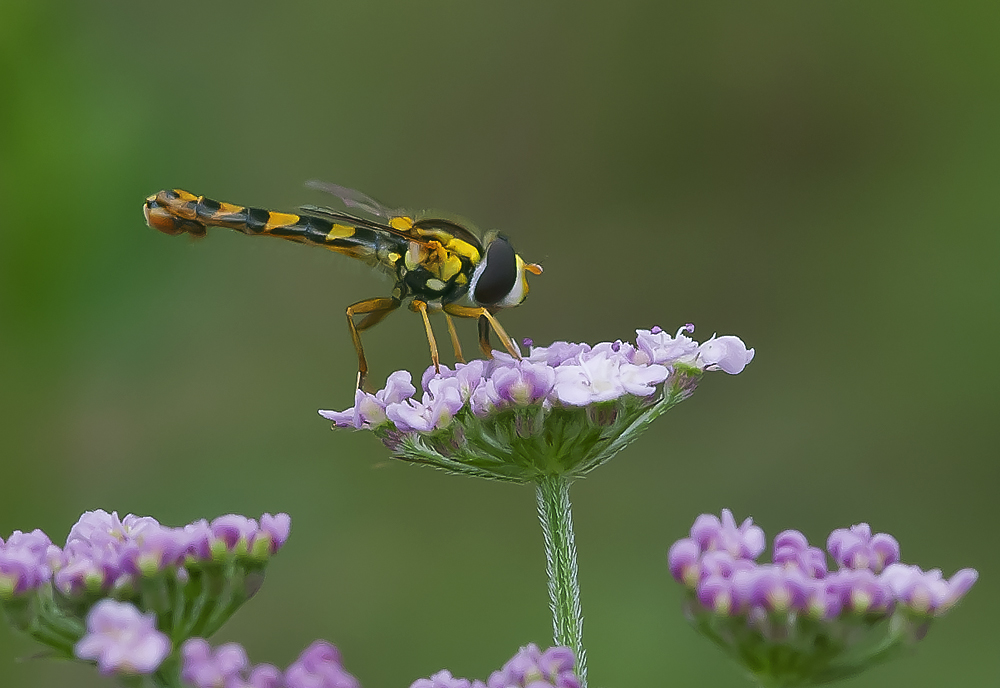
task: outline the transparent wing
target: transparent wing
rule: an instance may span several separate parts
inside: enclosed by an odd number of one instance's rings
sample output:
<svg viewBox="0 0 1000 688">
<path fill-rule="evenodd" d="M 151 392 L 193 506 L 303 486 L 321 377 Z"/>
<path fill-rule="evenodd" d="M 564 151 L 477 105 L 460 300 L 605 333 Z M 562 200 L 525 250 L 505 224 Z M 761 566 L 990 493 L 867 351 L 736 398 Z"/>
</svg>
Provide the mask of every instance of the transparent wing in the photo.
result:
<svg viewBox="0 0 1000 688">
<path fill-rule="evenodd" d="M 446 242 L 453 237 L 461 239 L 481 252 L 483 248 L 482 242 L 476 234 L 455 220 L 433 217 L 422 217 L 414 222 L 412 214 L 404 209 L 387 207 L 364 193 L 335 184 L 314 180 L 306 181 L 306 187 L 333 194 L 347 206 L 389 221 L 385 224 L 328 208 L 310 205 L 301 206 L 302 210 L 310 214 L 320 215 L 335 221 L 344 221 L 356 223 L 402 237 L 412 241 L 427 245 L 433 240 Z M 397 218 L 406 219 L 402 226 L 393 223 Z"/>
<path fill-rule="evenodd" d="M 408 214 L 402 209 L 390 208 L 373 199 L 362 192 L 338 185 L 317 180 L 311 180 L 306 182 L 307 187 L 331 194 L 339 198 L 347 207 L 356 208 L 372 215 L 386 219 L 390 219 Z"/>
<path fill-rule="evenodd" d="M 394 227 L 389 224 L 382 222 L 325 207 L 310 205 L 299 206 L 304 215 L 321 217 L 334 222 L 366 228 L 378 232 L 382 232 L 403 238 L 409 241 L 425 245 L 429 245 L 430 238 L 417 233 L 412 226 L 408 229 Z"/>
</svg>

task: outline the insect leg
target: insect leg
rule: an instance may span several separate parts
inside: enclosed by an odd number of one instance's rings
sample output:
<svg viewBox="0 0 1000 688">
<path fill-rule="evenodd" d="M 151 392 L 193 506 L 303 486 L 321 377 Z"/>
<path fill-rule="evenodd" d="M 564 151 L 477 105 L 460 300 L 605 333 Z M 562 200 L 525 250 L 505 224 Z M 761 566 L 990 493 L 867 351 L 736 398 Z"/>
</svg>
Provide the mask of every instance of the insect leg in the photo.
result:
<svg viewBox="0 0 1000 688">
<path fill-rule="evenodd" d="M 429 345 L 432 362 L 435 368 L 436 373 L 440 373 L 439 356 L 435 338 L 429 321 L 427 309 L 427 303 L 418 299 L 414 299 L 410 305 L 411 310 L 419 312 L 422 316 Z"/>
<path fill-rule="evenodd" d="M 488 357 L 492 357 L 488 334 L 490 329 L 484 326 L 482 319 L 485 318 L 488 324 L 499 337 L 510 355 L 517 359 L 521 359 L 520 353 L 501 325 L 487 308 L 482 307 L 476 308 L 447 303 L 443 308 L 446 313 L 457 317 L 480 318 L 479 332 L 480 336 L 480 347 Z"/>
<path fill-rule="evenodd" d="M 361 389 L 368 371 L 368 367 L 360 337 L 361 332 L 374 326 L 399 307 L 401 303 L 399 299 L 384 297 L 377 297 L 352 304 L 346 310 L 347 319 L 354 346 L 358 355 L 358 367 L 357 388 Z M 359 323 L 355 324 L 354 315 L 366 315 Z"/>
<path fill-rule="evenodd" d="M 484 316 L 480 316 L 477 321 L 480 347 L 487 359 L 492 359 L 492 345 L 490 341 L 490 329 L 489 322 Z"/>
<path fill-rule="evenodd" d="M 455 326 L 451 317 L 449 314 L 445 313 L 445 315 L 455 354 L 457 362 L 461 363 L 465 363 L 457 333 Z"/>
</svg>

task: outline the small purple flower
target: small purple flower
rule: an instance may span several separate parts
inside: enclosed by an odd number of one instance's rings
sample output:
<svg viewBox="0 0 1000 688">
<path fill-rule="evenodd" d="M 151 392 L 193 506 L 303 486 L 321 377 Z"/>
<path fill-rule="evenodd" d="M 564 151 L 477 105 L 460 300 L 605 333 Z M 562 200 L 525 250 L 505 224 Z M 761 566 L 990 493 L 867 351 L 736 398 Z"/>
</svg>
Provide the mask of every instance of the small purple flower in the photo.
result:
<svg viewBox="0 0 1000 688">
<path fill-rule="evenodd" d="M 647 365 L 636 365 L 628 363 L 622 363 L 619 368 L 619 378 L 625 391 L 629 394 L 645 397 L 654 394 L 658 385 L 666 380 L 669 374 L 668 368 L 657 364 Z"/>
<path fill-rule="evenodd" d="M 62 554 L 41 530 L 36 530 L 29 533 L 14 531 L 5 542 L 0 541 L 0 599 L 24 595 L 36 589 L 49 581 L 52 575 L 53 565 L 58 565 L 61 560 Z"/>
<path fill-rule="evenodd" d="M 267 553 L 272 556 L 282 547 L 289 537 L 291 524 L 289 515 L 285 513 L 280 513 L 276 515 L 266 513 L 261 516 L 259 530 L 254 536 L 252 546 L 255 550 L 259 543 L 265 543 L 267 547 Z"/>
<path fill-rule="evenodd" d="M 316 641 L 301 654 L 298 660 L 288 667 L 285 673 L 285 683 L 288 688 L 360 688 L 360 682 L 343 668 L 340 654 L 336 647 L 324 641 Z"/>
<path fill-rule="evenodd" d="M 320 415 L 330 420 L 338 427 L 353 427 L 357 429 L 379 427 L 388 420 L 385 411 L 385 404 L 381 403 L 375 396 L 358 389 L 355 395 L 355 402 L 354 406 L 342 412 L 325 410 L 319 411 Z"/>
<path fill-rule="evenodd" d="M 935 569 L 925 572 L 916 566 L 893 563 L 886 567 L 881 577 L 898 601 L 911 609 L 923 614 L 940 615 L 946 611 L 969 590 L 978 577 L 978 572 L 969 568 L 960 570 L 948 580 L 944 579 L 940 570 Z"/>
<path fill-rule="evenodd" d="M 728 335 L 720 337 L 713 337 L 702 344 L 698 349 L 697 359 L 704 370 L 722 370 L 730 374 L 739 374 L 752 360 L 755 353 L 754 349 L 747 349 L 742 340 L 735 336 Z"/>
<path fill-rule="evenodd" d="M 736 612 L 739 604 L 735 597 L 731 580 L 727 577 L 719 575 L 710 575 L 698 583 L 696 589 L 696 595 L 699 602 L 706 608 L 719 615 L 726 616 Z"/>
<path fill-rule="evenodd" d="M 703 553 L 700 559 L 701 578 L 713 575 L 720 575 L 726 578 L 730 578 L 738 571 L 756 569 L 757 563 L 750 559 L 733 557 L 727 550 L 714 550 Z"/>
<path fill-rule="evenodd" d="M 360 389 L 356 391 L 354 407 L 341 412 L 321 410 L 320 415 L 334 422 L 336 427 L 375 428 L 387 422 L 386 407 L 391 404 L 397 404 L 411 397 L 416 391 L 411 382 L 411 374 L 407 371 L 397 371 L 389 376 L 385 388 L 374 395 L 369 394 Z"/>
<path fill-rule="evenodd" d="M 773 549 L 773 563 L 788 567 L 795 567 L 812 578 L 821 578 L 827 574 L 827 567 L 825 554 L 821 549 L 810 546 L 802 533 L 795 530 L 786 530 L 775 537 Z"/>
<path fill-rule="evenodd" d="M 229 643 L 213 649 L 207 641 L 201 638 L 192 638 L 184 643 L 181 649 L 181 678 L 196 688 L 360 688 L 358 681 L 343 669 L 339 652 L 333 645 L 321 640 L 310 645 L 284 673 L 270 664 L 251 665 L 245 649 L 237 643 Z"/>
<path fill-rule="evenodd" d="M 887 565 L 899 562 L 900 550 L 898 542 L 890 535 L 882 533 L 872 534 L 870 527 L 866 522 L 849 527 L 851 529 L 838 529 L 833 531 L 827 540 L 827 549 L 836 562 L 844 567 L 856 569 L 869 569 L 877 573 L 881 572 Z"/>
<path fill-rule="evenodd" d="M 808 596 L 805 576 L 797 569 L 785 569 L 772 565 L 764 564 L 749 570 L 739 570 L 733 573 L 731 581 L 735 596 L 743 607 L 760 607 L 770 612 L 785 613 L 794 609 L 803 610 Z"/>
<path fill-rule="evenodd" d="M 596 344 L 590 351 L 582 352 L 577 359 L 588 359 L 602 353 L 606 354 L 610 358 L 621 363 L 635 363 L 636 354 L 637 350 L 632 344 L 619 340 L 612 342 L 603 342 Z M 641 361 L 640 365 L 645 365 L 646 361 Z"/>
<path fill-rule="evenodd" d="M 523 360 L 518 362 L 512 367 L 498 370 L 491 379 L 492 385 L 486 388 L 495 405 L 510 405 L 525 406 L 541 402 L 546 398 L 555 383 L 556 374 L 554 369 L 545 365 Z"/>
<path fill-rule="evenodd" d="M 26 550 L 9 549 L 0 551 L 0 598 L 8 598 L 22 595 L 38 587 L 51 578 L 51 569 L 43 562 Z"/>
<path fill-rule="evenodd" d="M 386 387 L 375 395 L 376 399 L 384 405 L 399 403 L 405 399 L 411 397 L 416 391 L 412 383 L 410 374 L 406 371 L 396 371 L 388 377 Z"/>
<path fill-rule="evenodd" d="M 392 405 L 387 408 L 387 416 L 401 432 L 420 432 L 425 433 L 444 428 L 449 424 L 457 411 L 461 408 L 464 403 L 457 388 L 453 387 L 440 390 L 440 394 L 435 397 L 426 396 L 422 403 L 411 399 L 401 403 Z"/>
<path fill-rule="evenodd" d="M 251 540 L 257 532 L 258 528 L 257 522 L 244 516 L 235 514 L 228 514 L 214 518 L 210 525 L 213 541 L 211 545 L 213 549 L 217 547 L 225 551 L 247 551 Z"/>
<path fill-rule="evenodd" d="M 619 363 L 603 351 L 585 360 L 582 355 L 577 365 L 564 364 L 555 369 L 555 378 L 554 393 L 561 403 L 573 406 L 585 406 L 596 403 L 614 400 L 624 395 L 626 391 L 619 374 Z"/>
<path fill-rule="evenodd" d="M 471 413 L 478 418 L 485 418 L 499 409 L 495 401 L 499 399 L 499 395 L 495 390 L 494 384 L 492 380 L 487 380 L 486 382 L 475 389 L 470 396 L 469 405 Z"/>
<path fill-rule="evenodd" d="M 468 402 L 475 392 L 485 384 L 487 362 L 482 360 L 474 360 L 468 363 L 458 363 L 453 370 L 444 365 L 438 370 L 431 366 L 426 369 L 422 377 L 422 387 L 425 391 L 425 402 L 428 396 L 433 398 L 446 394 L 452 397 L 452 392 L 446 390 L 454 390 L 458 392 L 458 397 L 464 402 Z M 403 398 L 391 403 L 403 403 L 407 400 Z"/>
<path fill-rule="evenodd" d="M 636 341 L 638 348 L 644 355 L 642 362 L 661 364 L 670 364 L 674 362 L 692 358 L 698 349 L 698 343 L 683 333 L 688 332 L 687 325 L 678 330 L 673 338 L 657 326 L 651 330 L 637 330 L 637 337 Z"/>
<path fill-rule="evenodd" d="M 752 559 L 756 559 L 766 547 L 763 530 L 753 524 L 752 518 L 747 518 L 738 528 L 730 509 L 723 509 L 721 519 L 712 514 L 703 514 L 697 518 L 690 532 L 692 538 L 700 546 L 703 551 L 724 550 L 734 557 Z"/>
<path fill-rule="evenodd" d="M 156 629 L 154 614 L 142 614 L 133 605 L 109 599 L 104 599 L 95 604 L 87 616 L 87 632 L 74 648 L 74 653 L 79 659 L 95 660 L 102 674 L 149 674 L 155 671 L 170 652 L 171 646 L 167 637 Z"/>
<path fill-rule="evenodd" d="M 26 533 L 18 530 L 13 531 L 5 543 L 0 537 L 0 548 L 11 550 L 16 549 L 28 551 L 42 560 L 51 558 L 53 550 L 58 550 L 53 545 L 51 541 L 45 533 L 39 529 L 34 530 Z"/>
<path fill-rule="evenodd" d="M 130 572 L 150 576 L 171 566 L 177 566 L 182 563 L 189 543 L 188 538 L 182 529 L 160 527 L 144 534 L 142 543 L 129 551 L 131 555 L 126 560 Z"/>
<path fill-rule="evenodd" d="M 867 569 L 841 569 L 827 575 L 823 580 L 827 587 L 828 593 L 836 597 L 843 608 L 858 613 L 880 612 L 887 611 L 893 602 L 893 596 L 891 590 L 873 573 Z"/>
<path fill-rule="evenodd" d="M 187 542 L 186 550 L 189 556 L 194 560 L 207 560 L 211 559 L 211 547 L 214 537 L 211 525 L 206 519 L 200 519 L 183 526 L 183 535 Z"/>
<path fill-rule="evenodd" d="M 670 548 L 668 554 L 668 565 L 672 575 L 679 582 L 690 588 L 695 587 L 701 578 L 701 566 L 700 562 L 701 548 L 693 539 L 685 538 L 675 542 Z"/>
<path fill-rule="evenodd" d="M 817 579 L 810 579 L 805 579 L 806 599 L 803 607 L 806 615 L 817 620 L 834 620 L 844 611 L 844 603 L 834 586 L 830 585 L 829 580 L 825 578 Z"/>
<path fill-rule="evenodd" d="M 181 678 L 198 688 L 222 688 L 232 681 L 239 679 L 249 667 L 249 660 L 243 647 L 237 643 L 224 644 L 213 650 L 210 644 L 202 638 L 192 638 L 184 643 L 181 648 Z"/>
<path fill-rule="evenodd" d="M 482 682 L 478 681 L 470 681 L 469 679 L 453 677 L 451 673 L 445 669 L 427 678 L 418 679 L 411 684 L 410 688 L 486 688 Z"/>
<path fill-rule="evenodd" d="M 582 343 L 555 342 L 547 347 L 533 347 L 530 355 L 527 359 L 533 362 L 543 363 L 552 367 L 557 367 L 568 361 L 575 361 L 579 355 L 589 352 L 591 349 L 590 344 Z"/>
<path fill-rule="evenodd" d="M 96 594 L 107 593 L 126 574 L 121 562 L 120 552 L 104 551 L 99 550 L 73 556 L 67 556 L 66 562 L 53 575 L 53 584 L 64 596 L 71 597 L 82 596 L 87 593 Z"/>
<path fill-rule="evenodd" d="M 237 688 L 284 688 L 282 672 L 275 667 L 269 664 L 260 664 L 252 669 L 244 685 Z M 234 688 L 231 686 L 226 686 L 226 688 Z"/>
<path fill-rule="evenodd" d="M 76 541 L 84 542 L 96 547 L 112 547 L 121 542 L 139 540 L 144 532 L 158 529 L 159 523 L 151 517 L 140 517 L 128 513 L 124 519 L 120 519 L 115 511 L 109 513 L 101 509 L 93 511 L 85 512 L 71 530 L 67 539 L 67 546 Z"/>
<path fill-rule="evenodd" d="M 534 643 L 521 648 L 518 653 L 499 670 L 493 673 L 487 682 L 488 688 L 580 688 L 580 682 L 574 671 L 575 660 L 572 650 L 566 647 L 553 647 L 542 652 Z"/>
</svg>

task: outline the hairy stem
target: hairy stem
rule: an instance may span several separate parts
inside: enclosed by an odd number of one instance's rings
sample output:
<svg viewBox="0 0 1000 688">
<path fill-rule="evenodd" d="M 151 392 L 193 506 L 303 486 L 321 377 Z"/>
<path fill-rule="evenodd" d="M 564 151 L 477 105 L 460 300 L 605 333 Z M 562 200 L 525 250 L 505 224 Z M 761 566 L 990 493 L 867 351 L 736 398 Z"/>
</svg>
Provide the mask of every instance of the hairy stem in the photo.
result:
<svg viewBox="0 0 1000 688">
<path fill-rule="evenodd" d="M 586 688 L 586 656 L 582 640 L 582 630 L 583 620 L 580 601 L 576 550 L 572 522 L 571 506 L 569 495 L 570 480 L 562 475 L 540 477 L 536 482 L 539 519 L 543 530 L 546 556 L 546 568 L 551 609 L 553 617 L 554 639 L 556 645 L 567 646 L 573 650 L 577 661 L 577 673 L 581 680 L 582 688 Z"/>
</svg>

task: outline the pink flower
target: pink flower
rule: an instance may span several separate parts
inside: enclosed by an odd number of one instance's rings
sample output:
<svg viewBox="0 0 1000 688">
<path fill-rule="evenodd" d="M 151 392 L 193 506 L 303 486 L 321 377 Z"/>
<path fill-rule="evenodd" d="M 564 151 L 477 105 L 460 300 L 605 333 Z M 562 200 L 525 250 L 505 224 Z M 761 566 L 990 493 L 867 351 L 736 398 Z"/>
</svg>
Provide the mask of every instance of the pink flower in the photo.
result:
<svg viewBox="0 0 1000 688">
<path fill-rule="evenodd" d="M 131 604 L 109 599 L 104 599 L 95 604 L 87 616 L 87 632 L 74 648 L 74 654 L 81 659 L 95 660 L 102 674 L 148 674 L 154 672 L 170 652 L 171 646 L 167 636 L 156 629 L 156 618 L 152 613 L 143 614 Z"/>
</svg>

